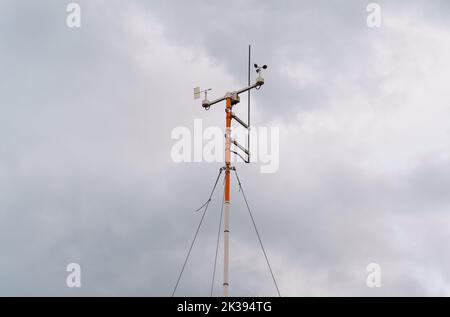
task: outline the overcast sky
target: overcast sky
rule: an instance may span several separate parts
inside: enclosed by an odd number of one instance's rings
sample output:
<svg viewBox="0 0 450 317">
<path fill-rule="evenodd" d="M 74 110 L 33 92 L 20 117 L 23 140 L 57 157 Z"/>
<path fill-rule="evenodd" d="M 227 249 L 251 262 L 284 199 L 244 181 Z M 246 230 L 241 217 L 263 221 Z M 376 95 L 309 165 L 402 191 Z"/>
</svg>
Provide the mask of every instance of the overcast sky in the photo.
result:
<svg viewBox="0 0 450 317">
<path fill-rule="evenodd" d="M 171 131 L 180 125 L 193 129 L 194 118 L 202 118 L 205 126 L 222 126 L 224 110 L 216 108 L 206 112 L 192 97 L 192 87 L 212 88 L 211 97 L 246 85 L 247 45 L 252 44 L 255 62 L 270 65 L 265 74 L 266 85 L 253 96 L 253 125 L 280 128 L 280 167 L 276 174 L 261 174 L 259 163 L 237 166 L 282 294 L 286 296 L 385 296 L 450 295 L 450 93 L 450 6 L 448 1 L 378 1 L 382 10 L 382 27 L 370 28 L 366 25 L 368 1 L 103 1 L 99 0 L 77 1 L 81 6 L 81 28 L 67 28 L 67 1 L 0 0 L 0 295 L 41 296 L 170 296 L 201 214 L 194 212 L 207 198 L 221 163 L 175 163 L 171 158 Z M 231 294 L 238 296 L 272 296 L 276 293 L 236 183 L 232 184 L 231 217 Z M 208 297 L 222 197 L 216 193 L 176 294 Z M 82 269 L 82 288 L 66 287 L 66 264 L 78 262 Z M 366 266 L 375 261 L 382 269 L 382 288 L 368 288 Z M 222 260 L 219 256 L 215 295 L 222 295 Z M 245 102 L 235 111 L 246 117 Z"/>
</svg>

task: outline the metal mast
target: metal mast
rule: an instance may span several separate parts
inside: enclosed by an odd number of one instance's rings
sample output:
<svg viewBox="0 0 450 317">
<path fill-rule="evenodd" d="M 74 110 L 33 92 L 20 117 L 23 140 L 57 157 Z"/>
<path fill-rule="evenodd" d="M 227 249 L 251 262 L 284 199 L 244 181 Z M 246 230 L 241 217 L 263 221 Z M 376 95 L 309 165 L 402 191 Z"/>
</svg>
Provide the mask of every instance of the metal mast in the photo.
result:
<svg viewBox="0 0 450 317">
<path fill-rule="evenodd" d="M 250 76 L 249 79 L 248 86 L 239 90 L 232 92 L 228 92 L 224 96 L 213 101 L 209 101 L 207 98 L 207 92 L 212 89 L 208 89 L 201 91 L 199 87 L 194 88 L 194 98 L 196 99 L 200 98 L 200 93 L 205 93 L 205 98 L 202 102 L 202 106 L 207 110 L 213 105 L 226 100 L 226 108 L 225 106 L 226 118 L 225 147 L 225 165 L 223 169 L 225 173 L 224 214 L 224 275 L 223 279 L 224 297 L 229 297 L 229 292 L 230 281 L 229 276 L 229 248 L 230 226 L 230 179 L 231 171 L 235 170 L 235 167 L 231 165 L 231 152 L 242 158 L 246 163 L 250 163 L 250 152 L 248 147 L 247 149 L 231 137 L 231 123 L 233 119 L 235 120 L 250 132 L 249 130 L 250 116 L 250 112 L 248 112 L 248 123 L 246 123 L 236 116 L 233 111 L 233 107 L 240 102 L 240 94 L 248 92 L 248 97 L 250 100 L 250 90 L 255 89 L 260 89 L 264 82 L 261 72 L 264 69 L 268 69 L 266 65 L 259 67 L 256 63 L 254 66 L 258 75 L 255 84 L 250 85 Z M 246 155 L 246 160 L 238 153 L 230 148 L 233 144 L 236 148 L 240 150 Z M 249 48 L 249 65 L 250 63 L 250 46 Z M 250 143 L 249 137 L 247 147 Z"/>
<path fill-rule="evenodd" d="M 226 114 L 225 155 L 225 182 L 224 205 L 224 279 L 223 283 L 224 291 L 224 297 L 229 297 L 229 241 L 230 229 L 229 225 L 230 211 L 230 181 L 231 163 L 230 159 L 231 153 L 231 121 L 232 99 L 227 97 L 226 102 Z"/>
</svg>

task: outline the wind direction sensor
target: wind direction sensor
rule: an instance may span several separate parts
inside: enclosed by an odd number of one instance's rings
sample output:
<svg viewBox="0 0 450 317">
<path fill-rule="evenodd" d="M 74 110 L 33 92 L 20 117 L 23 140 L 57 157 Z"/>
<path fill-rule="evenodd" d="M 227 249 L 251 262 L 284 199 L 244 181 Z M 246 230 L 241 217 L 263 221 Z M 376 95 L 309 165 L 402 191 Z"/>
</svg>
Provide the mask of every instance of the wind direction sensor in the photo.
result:
<svg viewBox="0 0 450 317">
<path fill-rule="evenodd" d="M 213 90 L 210 88 L 200 91 L 200 87 L 195 87 L 194 90 L 194 100 L 199 99 L 202 92 L 203 94 L 204 92 L 205 96 L 203 102 L 203 104 L 207 104 L 209 101 L 207 99 L 207 95 L 208 91 L 209 91 Z M 205 108 L 207 110 L 209 110 L 209 107 Z"/>
</svg>

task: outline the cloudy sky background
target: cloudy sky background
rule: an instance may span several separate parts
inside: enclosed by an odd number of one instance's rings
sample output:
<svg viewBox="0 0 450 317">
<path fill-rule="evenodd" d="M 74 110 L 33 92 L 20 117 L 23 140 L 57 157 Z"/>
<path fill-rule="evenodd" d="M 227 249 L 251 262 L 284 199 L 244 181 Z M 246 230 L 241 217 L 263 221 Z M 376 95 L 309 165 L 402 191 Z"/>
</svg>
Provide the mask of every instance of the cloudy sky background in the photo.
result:
<svg viewBox="0 0 450 317">
<path fill-rule="evenodd" d="M 200 215 L 192 212 L 206 200 L 220 165 L 216 163 L 174 163 L 170 157 L 172 129 L 178 126 L 193 128 L 194 119 L 202 117 L 205 125 L 223 125 L 223 112 L 216 108 L 206 113 L 192 97 L 193 86 L 213 87 L 213 97 L 246 84 L 246 45 L 253 44 L 254 61 L 270 65 L 265 75 L 267 85 L 254 96 L 253 125 L 280 127 L 280 168 L 276 174 L 261 174 L 259 164 L 237 165 L 283 296 L 386 296 L 450 295 L 450 194 L 450 91 L 450 6 L 447 1 L 378 1 L 382 9 L 382 28 L 374 29 L 366 27 L 368 1 L 157 1 L 78 1 L 82 9 L 82 28 L 70 30 L 66 25 L 66 1 L 0 1 L 0 295 L 101 296 L 170 296 Z M 270 296 L 276 293 L 235 182 L 232 191 L 231 294 L 238 296 Z M 219 192 L 212 204 L 178 290 L 177 295 L 208 296 L 221 200 Z M 82 289 L 66 288 L 67 263 L 78 262 L 82 268 Z M 366 287 L 366 266 L 373 261 L 382 267 L 382 288 L 373 289 Z M 222 270 L 220 257 L 215 294 L 221 295 Z M 236 111 L 245 118 L 245 102 Z"/>
</svg>

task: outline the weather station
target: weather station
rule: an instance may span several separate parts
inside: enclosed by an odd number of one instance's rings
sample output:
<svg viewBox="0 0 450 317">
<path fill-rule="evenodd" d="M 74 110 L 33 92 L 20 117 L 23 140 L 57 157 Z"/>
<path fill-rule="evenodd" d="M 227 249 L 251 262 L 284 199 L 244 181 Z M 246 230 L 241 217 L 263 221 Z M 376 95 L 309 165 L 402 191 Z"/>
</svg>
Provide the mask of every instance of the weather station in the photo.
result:
<svg viewBox="0 0 450 317">
<path fill-rule="evenodd" d="M 259 242 L 266 261 L 278 295 L 281 296 L 278 286 L 271 267 L 252 213 L 250 208 L 235 166 L 231 165 L 231 154 L 237 155 L 246 163 L 250 163 L 251 154 L 250 151 L 250 107 L 251 89 L 259 90 L 265 83 L 262 72 L 268 68 L 267 65 L 260 66 L 256 64 L 253 65 L 256 71 L 257 76 L 255 82 L 251 85 L 251 46 L 249 46 L 248 53 L 248 86 L 241 89 L 225 93 L 225 95 L 212 101 L 208 100 L 208 93 L 213 89 L 209 88 L 201 90 L 199 86 L 194 88 L 194 99 L 198 101 L 203 93 L 205 98 L 202 101 L 202 106 L 205 110 L 209 110 L 214 105 L 225 102 L 225 166 L 221 167 L 208 200 L 197 211 L 204 209 L 201 219 L 173 291 L 172 296 L 174 296 L 193 247 L 204 218 L 219 180 L 223 172 L 225 173 L 224 184 L 224 191 L 217 243 L 216 248 L 216 252 L 210 296 L 213 295 L 214 282 L 221 225 L 223 217 L 223 296 L 228 298 L 230 287 L 229 260 L 230 260 L 230 212 L 231 208 L 230 187 L 230 178 L 232 171 L 235 174 L 239 189 L 242 194 Z M 232 122 L 235 121 L 248 131 L 246 148 L 231 137 Z M 233 112 L 233 108 L 240 103 L 241 97 L 243 93 L 247 93 L 248 103 L 247 115 L 248 114 L 247 122 L 245 122 Z"/>
</svg>

